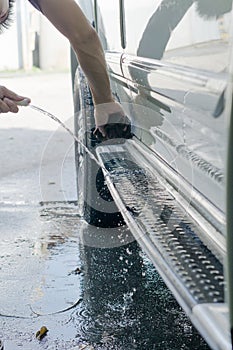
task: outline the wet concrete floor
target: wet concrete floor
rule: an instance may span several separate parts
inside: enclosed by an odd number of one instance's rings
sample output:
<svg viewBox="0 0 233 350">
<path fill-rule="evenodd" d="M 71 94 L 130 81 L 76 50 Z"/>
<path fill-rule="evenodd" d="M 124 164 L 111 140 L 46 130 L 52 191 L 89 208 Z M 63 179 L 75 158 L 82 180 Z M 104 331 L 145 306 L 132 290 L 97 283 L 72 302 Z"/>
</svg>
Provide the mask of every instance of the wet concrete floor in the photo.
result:
<svg viewBox="0 0 233 350">
<path fill-rule="evenodd" d="M 190 323 L 167 289 L 155 270 L 126 229 L 104 230 L 89 226 L 79 217 L 76 201 L 73 142 L 69 135 L 55 125 L 52 121 L 46 120 L 34 111 L 23 108 L 18 116 L 0 116 L 0 163 L 0 281 L 0 338 L 4 343 L 4 350 L 71 349 L 115 349 L 119 350 L 144 349 L 160 349 L 167 350 L 182 349 L 205 350 L 210 349 Z M 8 87 L 18 92 L 32 97 L 34 104 L 46 109 L 62 118 L 68 125 L 72 125 L 72 111 L 71 92 L 68 74 L 58 74 L 10 77 L 3 79 L 3 83 Z M 42 340 L 38 340 L 35 335 L 42 326 L 46 326 L 49 331 Z M 45 95 L 46 88 L 50 93 Z"/>
</svg>

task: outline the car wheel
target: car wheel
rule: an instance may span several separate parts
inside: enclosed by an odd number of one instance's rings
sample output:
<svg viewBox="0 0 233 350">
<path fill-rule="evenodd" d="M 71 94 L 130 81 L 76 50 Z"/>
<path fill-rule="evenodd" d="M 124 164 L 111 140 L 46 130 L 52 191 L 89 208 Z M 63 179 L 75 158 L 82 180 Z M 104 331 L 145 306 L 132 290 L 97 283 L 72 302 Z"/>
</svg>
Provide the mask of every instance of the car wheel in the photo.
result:
<svg viewBox="0 0 233 350">
<path fill-rule="evenodd" d="M 74 107 L 75 115 L 74 119 L 75 125 L 75 133 L 82 144 L 75 142 L 75 152 L 76 174 L 77 181 L 78 203 L 81 215 L 89 224 L 101 227 L 117 227 L 123 225 L 124 221 L 114 202 L 110 193 L 105 183 L 105 180 L 101 169 L 97 163 L 89 156 L 82 145 L 86 146 L 91 153 L 95 156 L 95 149 L 101 142 L 94 134 L 95 125 L 94 120 L 94 107 L 91 93 L 87 83 L 87 81 L 80 67 L 78 67 L 76 71 L 74 82 Z"/>
</svg>

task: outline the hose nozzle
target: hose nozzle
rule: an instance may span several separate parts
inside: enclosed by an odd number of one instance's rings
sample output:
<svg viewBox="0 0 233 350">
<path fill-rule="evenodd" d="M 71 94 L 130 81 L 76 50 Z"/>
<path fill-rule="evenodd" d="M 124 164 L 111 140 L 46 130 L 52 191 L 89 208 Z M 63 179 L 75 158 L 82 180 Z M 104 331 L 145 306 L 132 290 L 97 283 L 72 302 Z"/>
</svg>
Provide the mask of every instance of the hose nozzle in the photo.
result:
<svg viewBox="0 0 233 350">
<path fill-rule="evenodd" d="M 23 100 L 17 101 L 16 102 L 17 105 L 20 106 L 25 106 L 25 107 L 29 105 L 31 101 L 29 100 L 31 99 L 25 98 Z"/>
</svg>

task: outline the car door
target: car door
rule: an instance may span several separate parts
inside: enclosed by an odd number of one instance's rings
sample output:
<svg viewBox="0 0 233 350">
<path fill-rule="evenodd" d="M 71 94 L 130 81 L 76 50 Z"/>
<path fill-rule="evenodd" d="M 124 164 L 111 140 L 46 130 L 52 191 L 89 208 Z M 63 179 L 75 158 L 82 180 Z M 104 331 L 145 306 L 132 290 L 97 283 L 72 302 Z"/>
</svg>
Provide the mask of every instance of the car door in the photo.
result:
<svg viewBox="0 0 233 350">
<path fill-rule="evenodd" d="M 144 106 L 144 114 L 140 108 L 135 108 L 134 117 L 141 130 L 140 137 L 143 142 L 156 152 L 166 161 L 168 166 L 180 174 L 180 182 L 182 177 L 206 199 L 204 211 L 210 206 L 218 209 L 219 220 L 216 221 L 216 211 L 211 220 L 218 228 L 223 230 L 221 223 L 225 209 L 224 188 L 224 154 L 226 150 L 226 130 L 224 126 L 224 96 L 229 76 L 226 72 L 229 56 L 229 45 L 232 1 L 184 0 L 173 1 L 169 0 L 156 0 L 140 1 L 126 0 L 124 4 L 125 32 L 125 53 L 122 59 L 122 70 L 132 94 L 132 104 Z"/>
</svg>

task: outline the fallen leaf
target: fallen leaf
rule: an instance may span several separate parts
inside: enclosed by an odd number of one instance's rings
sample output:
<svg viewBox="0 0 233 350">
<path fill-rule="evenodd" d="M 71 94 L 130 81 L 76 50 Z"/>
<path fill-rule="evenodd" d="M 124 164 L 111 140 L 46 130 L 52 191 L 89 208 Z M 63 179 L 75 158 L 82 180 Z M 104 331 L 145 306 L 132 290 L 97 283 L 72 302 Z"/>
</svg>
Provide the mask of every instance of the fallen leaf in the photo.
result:
<svg viewBox="0 0 233 350">
<path fill-rule="evenodd" d="M 42 340 L 46 334 L 47 334 L 48 330 L 45 326 L 42 326 L 40 330 L 36 332 L 36 337 L 38 340 Z"/>
</svg>

